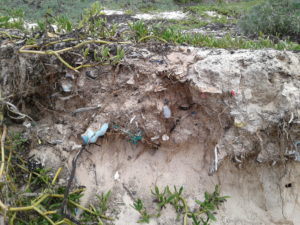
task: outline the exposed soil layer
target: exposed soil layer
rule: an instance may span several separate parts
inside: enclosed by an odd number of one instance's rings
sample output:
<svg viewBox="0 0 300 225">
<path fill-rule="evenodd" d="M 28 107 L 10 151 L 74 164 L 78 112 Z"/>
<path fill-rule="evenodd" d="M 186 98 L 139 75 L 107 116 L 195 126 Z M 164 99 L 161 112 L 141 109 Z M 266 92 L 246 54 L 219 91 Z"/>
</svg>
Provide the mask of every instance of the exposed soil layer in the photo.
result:
<svg viewBox="0 0 300 225">
<path fill-rule="evenodd" d="M 195 207 L 193 199 L 202 198 L 204 191 L 212 190 L 215 184 L 221 184 L 223 194 L 232 196 L 220 211 L 217 224 L 300 224 L 298 199 L 300 167 L 297 163 L 298 155 L 297 143 L 300 139 L 300 91 L 300 54 L 265 49 L 256 51 L 244 50 L 200 49 L 188 47 L 176 47 L 155 43 L 138 46 L 124 46 L 127 55 L 118 66 L 100 66 L 83 69 L 78 73 L 66 69 L 55 57 L 19 54 L 17 45 L 7 42 L 1 44 L 0 53 L 1 65 L 0 70 L 3 94 L 24 112 L 37 121 L 35 125 L 28 128 L 23 128 L 32 141 L 31 153 L 47 167 L 56 168 L 64 166 L 63 177 L 59 182 L 65 183 L 71 167 L 71 160 L 82 144 L 81 136 L 88 128 L 97 130 L 105 123 L 109 123 L 109 130 L 95 144 L 91 144 L 79 161 L 76 174 L 76 183 L 88 187 L 83 203 L 92 200 L 95 193 L 111 189 L 113 193 L 112 214 L 116 219 L 113 224 L 135 224 L 139 216 L 130 206 L 135 198 L 142 198 L 151 212 L 156 208 L 151 199 L 150 189 L 155 185 L 162 187 L 166 185 L 184 186 L 189 205 Z M 150 223 L 167 225 L 182 224 L 171 209 L 166 208 L 162 216 Z M 83 60 L 76 52 L 63 54 L 64 59 L 73 65 Z M 167 106 L 171 110 L 171 117 L 167 116 L 163 109 Z"/>
</svg>

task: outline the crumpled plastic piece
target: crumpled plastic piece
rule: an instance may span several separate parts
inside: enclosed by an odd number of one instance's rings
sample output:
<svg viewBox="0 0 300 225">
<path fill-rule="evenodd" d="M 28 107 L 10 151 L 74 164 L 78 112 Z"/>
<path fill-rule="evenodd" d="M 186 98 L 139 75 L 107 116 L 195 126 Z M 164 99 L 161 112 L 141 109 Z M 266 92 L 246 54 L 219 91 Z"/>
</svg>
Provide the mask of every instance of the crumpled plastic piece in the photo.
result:
<svg viewBox="0 0 300 225">
<path fill-rule="evenodd" d="M 293 156 L 295 161 L 300 161 L 300 154 L 298 148 L 298 144 L 300 147 L 300 141 L 296 141 L 294 144 L 295 146 L 295 150 L 292 150 L 288 152 L 288 156 Z"/>
<path fill-rule="evenodd" d="M 96 131 L 96 132 L 88 128 L 85 133 L 81 135 L 82 140 L 84 145 L 86 145 L 90 143 L 96 143 L 97 139 L 102 136 L 104 136 L 106 132 L 108 129 L 109 125 L 108 123 L 104 123 L 101 127 L 101 128 Z"/>
<path fill-rule="evenodd" d="M 164 118 L 170 118 L 171 116 L 171 111 L 169 107 L 167 106 L 169 105 L 164 105 L 163 108 L 163 114 Z"/>
<path fill-rule="evenodd" d="M 142 140 L 142 136 L 141 135 L 138 135 L 130 137 L 130 143 L 135 144 L 137 144 L 139 140 L 140 142 Z"/>
</svg>

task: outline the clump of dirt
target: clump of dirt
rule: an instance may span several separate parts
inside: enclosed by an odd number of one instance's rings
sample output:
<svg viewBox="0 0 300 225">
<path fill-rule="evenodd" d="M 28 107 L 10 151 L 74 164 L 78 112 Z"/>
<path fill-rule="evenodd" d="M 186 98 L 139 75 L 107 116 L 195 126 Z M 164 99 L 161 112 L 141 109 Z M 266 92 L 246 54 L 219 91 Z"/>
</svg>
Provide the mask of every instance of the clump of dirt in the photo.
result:
<svg viewBox="0 0 300 225">
<path fill-rule="evenodd" d="M 130 207 L 136 198 L 142 198 L 150 210 L 156 210 L 149 197 L 151 187 L 155 185 L 162 187 L 169 185 L 185 186 L 186 197 L 191 204 L 207 190 L 211 190 L 215 184 L 221 184 L 223 192 L 232 197 L 222 210 L 217 224 L 297 224 L 300 220 L 299 216 L 295 213 L 299 206 L 297 195 L 299 187 L 297 178 L 300 168 L 297 162 L 300 116 L 299 106 L 300 96 L 300 79 L 299 75 L 300 55 L 296 53 L 271 50 L 239 50 L 203 49 L 188 47 L 174 47 L 158 44 L 136 46 L 124 45 L 126 56 L 117 66 L 107 65 L 83 68 L 77 73 L 68 69 L 53 56 L 41 56 L 16 53 L 21 45 L 5 42 L 0 47 L 1 66 L 0 70 L 3 94 L 23 112 L 36 120 L 36 124 L 29 123 L 24 130 L 34 143 L 31 153 L 47 167 L 57 168 L 61 165 L 65 167 L 64 173 L 66 177 L 71 169 L 71 161 L 82 145 L 81 135 L 88 129 L 98 129 L 105 123 L 109 123 L 109 130 L 94 144 L 90 144 L 78 162 L 75 179 L 77 184 L 87 186 L 87 191 L 82 203 L 87 205 L 96 193 L 111 189 L 113 193 L 113 215 L 116 219 L 114 224 L 136 224 L 139 215 Z M 182 224 L 172 218 L 164 217 L 151 221 L 151 224 Z M 74 65 L 81 58 L 75 52 L 63 54 L 64 59 Z"/>
</svg>

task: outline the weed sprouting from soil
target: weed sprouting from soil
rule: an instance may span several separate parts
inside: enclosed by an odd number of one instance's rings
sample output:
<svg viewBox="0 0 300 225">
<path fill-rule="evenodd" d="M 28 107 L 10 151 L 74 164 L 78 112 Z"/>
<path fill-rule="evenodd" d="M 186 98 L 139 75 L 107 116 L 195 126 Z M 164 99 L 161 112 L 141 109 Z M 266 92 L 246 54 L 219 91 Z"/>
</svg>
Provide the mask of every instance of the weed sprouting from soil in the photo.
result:
<svg viewBox="0 0 300 225">
<path fill-rule="evenodd" d="M 193 225 L 208 225 L 210 221 L 216 221 L 215 215 L 220 206 L 230 197 L 228 196 L 220 196 L 220 188 L 217 184 L 213 193 L 205 192 L 203 201 L 195 200 L 197 207 L 191 211 L 188 206 L 187 202 L 183 196 L 183 187 L 177 188 L 175 185 L 173 191 L 170 190 L 169 186 L 166 186 L 161 192 L 157 186 L 151 191 L 154 198 L 154 201 L 157 205 L 157 213 L 151 216 L 146 209 L 141 199 L 137 199 L 132 206 L 135 210 L 139 212 L 140 216 L 138 223 L 149 223 L 151 218 L 155 218 L 160 217 L 163 209 L 169 204 L 172 206 L 177 214 L 177 220 L 183 219 L 183 225 L 188 225 L 188 219 L 192 220 Z"/>
<path fill-rule="evenodd" d="M 149 223 L 150 221 L 150 217 L 151 217 L 147 212 L 147 211 L 144 206 L 141 200 L 142 199 L 139 199 L 135 200 L 135 201 L 132 206 L 135 210 L 139 212 L 140 216 L 139 220 L 136 222 L 141 223 Z"/>
<path fill-rule="evenodd" d="M 107 204 L 110 196 L 110 192 L 97 196 L 98 200 L 95 205 L 91 205 L 87 207 L 80 205 L 79 201 L 83 194 L 84 189 L 80 188 L 74 188 L 67 197 L 67 209 L 71 216 L 70 218 L 66 218 L 59 212 L 64 198 L 65 186 L 56 184 L 62 168 L 59 168 L 52 176 L 50 170 L 45 168 L 39 163 L 31 158 L 26 157 L 26 145 L 28 140 L 19 133 L 15 133 L 9 132 L 7 136 L 7 127 L 4 125 L 2 130 L 1 147 L 1 160 L 2 162 L 0 170 L 1 195 L 0 199 L 1 215 L 4 216 L 5 221 L 9 224 L 25 225 L 30 224 L 78 224 L 86 221 L 87 216 L 89 218 L 88 222 L 97 222 L 97 224 L 103 224 L 102 220 L 113 220 L 105 215 L 108 208 Z M 82 210 L 84 213 L 78 216 L 78 210 Z"/>
</svg>

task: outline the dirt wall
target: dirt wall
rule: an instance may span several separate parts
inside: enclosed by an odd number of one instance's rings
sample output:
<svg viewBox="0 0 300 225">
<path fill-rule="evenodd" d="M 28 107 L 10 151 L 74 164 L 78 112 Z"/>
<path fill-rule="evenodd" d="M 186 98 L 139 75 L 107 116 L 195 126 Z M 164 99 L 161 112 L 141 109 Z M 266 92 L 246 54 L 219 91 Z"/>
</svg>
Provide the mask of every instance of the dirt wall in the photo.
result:
<svg viewBox="0 0 300 225">
<path fill-rule="evenodd" d="M 147 205 L 151 210 L 150 188 L 156 184 L 162 187 L 166 185 L 183 185 L 186 190 L 186 195 L 192 205 L 195 197 L 200 198 L 205 190 L 210 190 L 216 184 L 221 184 L 223 193 L 232 197 L 222 209 L 217 224 L 300 224 L 300 218 L 296 213 L 299 207 L 298 195 L 299 187 L 298 142 L 300 138 L 300 91 L 300 53 L 264 49 L 255 51 L 247 50 L 200 49 L 188 47 L 174 47 L 154 43 L 150 45 L 123 46 L 127 55 L 118 66 L 99 66 L 83 69 L 77 73 L 66 68 L 53 56 L 40 56 L 18 53 L 19 46 L 8 42 L 2 44 L 0 48 L 1 65 L 0 70 L 3 94 L 21 110 L 36 121 L 35 125 L 22 128 L 32 140 L 32 148 L 31 153 L 47 167 L 56 168 L 63 165 L 66 169 L 64 173 L 67 177 L 73 155 L 81 148 L 82 142 L 81 135 L 88 129 L 97 130 L 105 123 L 109 123 L 109 128 L 105 135 L 92 144 L 79 161 L 76 177 L 77 183 L 87 187 L 87 194 L 84 201 L 88 202 L 95 193 L 112 189 L 114 196 L 115 211 L 111 213 L 118 218 L 114 224 L 135 224 L 138 216 L 130 206 L 137 196 L 145 200 Z M 164 216 L 151 222 L 151 224 L 177 224 L 170 210 L 166 209 Z M 76 54 L 63 54 L 64 59 L 74 65 L 82 59 Z M 21 124 L 26 121 L 14 121 Z M 62 178 L 61 183 L 67 182 Z"/>
</svg>

